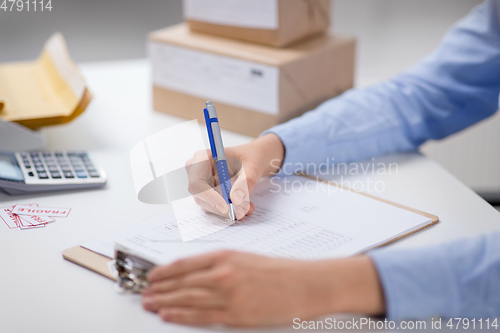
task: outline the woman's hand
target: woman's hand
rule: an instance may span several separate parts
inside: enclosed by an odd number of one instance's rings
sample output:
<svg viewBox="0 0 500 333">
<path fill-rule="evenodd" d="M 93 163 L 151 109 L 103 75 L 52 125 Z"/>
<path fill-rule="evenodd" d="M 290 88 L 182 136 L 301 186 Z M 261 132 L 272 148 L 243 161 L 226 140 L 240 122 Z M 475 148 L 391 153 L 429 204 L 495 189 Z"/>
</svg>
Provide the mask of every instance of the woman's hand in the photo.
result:
<svg viewBox="0 0 500 333">
<path fill-rule="evenodd" d="M 278 171 L 284 157 L 284 148 L 279 138 L 273 134 L 267 134 L 247 144 L 233 147 L 226 148 L 225 153 L 232 184 L 230 199 L 236 207 L 236 217 L 239 221 L 246 215 L 251 215 L 255 207 L 249 200 L 249 195 L 261 177 L 269 175 Z M 197 151 L 194 156 L 186 162 L 186 169 L 189 180 L 189 191 L 194 197 L 196 203 L 207 211 L 224 216 L 228 215 L 228 206 L 220 193 L 220 187 L 214 187 L 213 170 L 213 165 L 210 151 Z"/>
<path fill-rule="evenodd" d="M 221 323 L 229 326 L 261 326 L 292 325 L 294 317 L 304 321 L 321 315 L 342 312 L 356 312 L 370 314 L 381 314 L 384 310 L 383 296 L 375 268 L 369 257 L 359 257 L 339 260 L 305 261 L 272 258 L 245 253 L 221 251 L 180 260 L 172 264 L 153 268 L 148 274 L 149 288 L 143 292 L 143 305 L 146 310 L 157 312 L 162 319 L 166 321 L 194 325 Z"/>
</svg>

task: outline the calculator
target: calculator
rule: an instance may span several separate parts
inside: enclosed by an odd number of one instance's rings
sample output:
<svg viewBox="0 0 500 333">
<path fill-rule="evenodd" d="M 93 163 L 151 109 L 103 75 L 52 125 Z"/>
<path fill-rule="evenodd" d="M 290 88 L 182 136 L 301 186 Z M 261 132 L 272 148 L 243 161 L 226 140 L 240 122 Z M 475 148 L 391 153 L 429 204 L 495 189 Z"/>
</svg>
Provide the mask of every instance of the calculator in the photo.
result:
<svg viewBox="0 0 500 333">
<path fill-rule="evenodd" d="M 106 175 L 103 169 L 94 164 L 87 152 L 75 151 L 38 151 L 14 152 L 0 151 L 0 189 L 12 195 L 59 190 L 101 187 L 106 184 Z"/>
</svg>

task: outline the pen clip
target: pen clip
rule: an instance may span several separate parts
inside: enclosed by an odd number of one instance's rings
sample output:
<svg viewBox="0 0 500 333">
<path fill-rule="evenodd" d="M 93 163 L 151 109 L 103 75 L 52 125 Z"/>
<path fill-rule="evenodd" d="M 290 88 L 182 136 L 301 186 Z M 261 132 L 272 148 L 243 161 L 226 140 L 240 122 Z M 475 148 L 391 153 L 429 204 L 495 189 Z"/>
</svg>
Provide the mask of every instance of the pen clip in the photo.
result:
<svg viewBox="0 0 500 333">
<path fill-rule="evenodd" d="M 205 120 L 208 134 L 209 140 L 210 145 L 213 159 L 217 159 L 217 155 L 216 148 L 213 136 L 212 128 L 211 123 L 212 122 L 209 115 L 208 111 L 205 107 L 204 112 Z"/>
</svg>

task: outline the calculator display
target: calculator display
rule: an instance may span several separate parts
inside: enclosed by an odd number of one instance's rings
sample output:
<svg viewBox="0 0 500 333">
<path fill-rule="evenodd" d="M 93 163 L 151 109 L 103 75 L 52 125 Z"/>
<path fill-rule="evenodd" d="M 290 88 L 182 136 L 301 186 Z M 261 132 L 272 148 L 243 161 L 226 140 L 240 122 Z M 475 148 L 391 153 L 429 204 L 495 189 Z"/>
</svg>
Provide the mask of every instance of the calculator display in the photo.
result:
<svg viewBox="0 0 500 333">
<path fill-rule="evenodd" d="M 12 180 L 17 181 L 23 181 L 24 177 L 21 170 L 18 166 L 13 155 L 11 154 L 0 153 L 0 179 Z"/>
</svg>

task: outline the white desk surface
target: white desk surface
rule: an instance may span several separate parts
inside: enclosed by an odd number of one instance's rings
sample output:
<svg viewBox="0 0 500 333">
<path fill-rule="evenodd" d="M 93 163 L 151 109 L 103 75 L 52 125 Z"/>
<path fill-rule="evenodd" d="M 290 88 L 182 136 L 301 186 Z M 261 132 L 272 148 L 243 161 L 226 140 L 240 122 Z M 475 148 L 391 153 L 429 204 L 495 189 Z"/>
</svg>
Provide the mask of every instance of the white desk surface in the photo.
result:
<svg viewBox="0 0 500 333">
<path fill-rule="evenodd" d="M 147 63 L 142 61 L 133 61 L 85 64 L 81 66 L 95 97 L 85 113 L 70 124 L 46 129 L 47 149 L 81 149 L 90 151 L 96 163 L 102 165 L 108 173 L 109 181 L 106 189 L 13 197 L 0 193 L 1 207 L 17 203 L 35 202 L 46 206 L 73 207 L 69 218 L 59 219 L 45 228 L 32 230 L 10 230 L 0 224 L 0 332 L 121 332 L 202 332 L 210 329 L 164 324 L 157 316 L 142 310 L 139 296 L 126 296 L 115 293 L 112 281 L 63 259 L 60 252 L 91 238 L 157 215 L 166 210 L 165 206 L 143 204 L 136 199 L 129 166 L 129 151 L 132 146 L 150 134 L 185 120 L 152 111 L 150 82 Z M 373 176 L 372 181 L 383 180 L 387 188 L 378 196 L 439 216 L 441 220 L 439 224 L 391 245 L 393 248 L 432 244 L 500 229 L 500 214 L 483 200 L 436 163 L 418 154 L 407 154 L 376 159 L 399 163 L 398 175 L 384 176 Z M 228 146 L 248 142 L 251 138 L 226 131 L 222 133 Z M 291 325 L 283 331 L 292 331 Z"/>
</svg>

